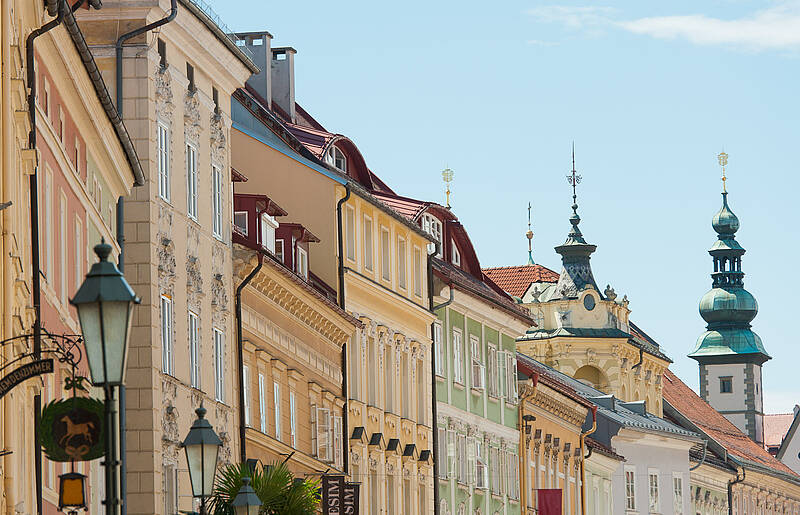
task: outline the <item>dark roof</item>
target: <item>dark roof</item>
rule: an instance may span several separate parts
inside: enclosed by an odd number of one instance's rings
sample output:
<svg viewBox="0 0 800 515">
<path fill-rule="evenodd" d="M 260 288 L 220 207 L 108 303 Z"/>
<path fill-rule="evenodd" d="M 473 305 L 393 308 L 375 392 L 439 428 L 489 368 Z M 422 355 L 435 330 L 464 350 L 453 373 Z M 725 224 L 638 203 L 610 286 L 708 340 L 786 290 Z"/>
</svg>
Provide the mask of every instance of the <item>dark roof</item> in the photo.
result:
<svg viewBox="0 0 800 515">
<path fill-rule="evenodd" d="M 592 449 L 592 452 L 598 453 L 619 461 L 625 461 L 624 457 L 616 453 L 613 449 L 590 437 L 585 437 L 585 443 L 588 448 Z"/>
<path fill-rule="evenodd" d="M 662 385 L 662 391 L 665 402 L 688 420 L 706 435 L 724 448 L 726 452 L 738 460 L 754 464 L 767 471 L 789 476 L 797 482 L 800 478 L 791 469 L 767 452 L 763 447 L 752 440 L 727 419 L 702 399 L 689 387 L 670 371 L 666 369 Z"/>
</svg>

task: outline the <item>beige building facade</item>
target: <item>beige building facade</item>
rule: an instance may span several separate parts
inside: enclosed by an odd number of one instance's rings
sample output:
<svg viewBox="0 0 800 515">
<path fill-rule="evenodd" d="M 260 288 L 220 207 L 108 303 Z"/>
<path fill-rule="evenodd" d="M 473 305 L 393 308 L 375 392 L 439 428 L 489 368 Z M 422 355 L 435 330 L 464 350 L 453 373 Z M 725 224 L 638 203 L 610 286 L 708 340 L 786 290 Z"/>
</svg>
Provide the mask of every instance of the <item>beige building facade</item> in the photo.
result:
<svg viewBox="0 0 800 515">
<path fill-rule="evenodd" d="M 186 462 L 179 446 L 195 417 L 194 410 L 204 403 L 208 419 L 223 442 L 219 457 L 220 465 L 238 461 L 237 367 L 233 309 L 230 152 L 230 96 L 257 68 L 205 11 L 189 0 L 177 1 L 177 15 L 155 33 L 150 31 L 124 42 L 121 84 L 115 84 L 115 44 L 121 32 L 136 29 L 167 17 L 172 7 L 167 0 L 140 2 L 105 2 L 101 13 L 83 13 L 78 17 L 104 76 L 122 98 L 122 110 L 145 170 L 146 183 L 125 200 L 125 275 L 143 302 L 136 308 L 130 342 L 127 379 L 127 513 L 160 514 L 194 509 Z"/>
</svg>

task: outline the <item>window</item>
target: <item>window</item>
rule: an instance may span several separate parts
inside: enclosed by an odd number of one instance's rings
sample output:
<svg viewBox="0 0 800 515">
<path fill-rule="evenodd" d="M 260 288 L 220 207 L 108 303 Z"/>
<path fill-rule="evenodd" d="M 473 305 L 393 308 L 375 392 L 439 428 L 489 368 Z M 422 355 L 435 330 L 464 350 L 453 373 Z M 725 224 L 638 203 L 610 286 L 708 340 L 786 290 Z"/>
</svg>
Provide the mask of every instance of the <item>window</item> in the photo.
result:
<svg viewBox="0 0 800 515">
<path fill-rule="evenodd" d="M 461 332 L 457 329 L 453 329 L 453 367 L 454 365 L 453 378 L 454 381 L 463 384 L 464 380 L 463 376 L 464 372 L 464 364 L 463 360 L 464 352 L 462 337 Z"/>
<path fill-rule="evenodd" d="M 732 376 L 727 376 L 719 378 L 720 382 L 720 393 L 733 393 L 732 384 Z"/>
<path fill-rule="evenodd" d="M 173 375 L 174 367 L 173 330 L 172 299 L 162 294 L 160 303 L 161 319 L 161 333 L 162 355 L 162 371 L 167 374 Z"/>
<path fill-rule="evenodd" d="M 500 397 L 498 366 L 496 345 L 488 344 L 487 357 L 488 355 L 487 364 L 487 369 L 488 374 L 487 383 L 488 394 L 492 397 L 496 398 Z"/>
<path fill-rule="evenodd" d="M 191 387 L 200 389 L 200 345 L 199 341 L 200 335 L 200 327 L 198 315 L 193 312 L 189 311 L 188 318 L 189 340 L 190 375 Z"/>
<path fill-rule="evenodd" d="M 159 122 L 157 127 L 158 131 L 157 136 L 157 157 L 159 184 L 159 196 L 163 199 L 169 202 L 171 198 L 171 183 L 169 151 L 170 143 L 170 132 L 167 126 L 163 123 Z"/>
<path fill-rule="evenodd" d="M 514 500 L 519 499 L 519 495 L 518 458 L 516 454 L 509 452 L 505 453 L 505 458 L 507 485 L 506 491 L 509 498 Z"/>
<path fill-rule="evenodd" d="M 163 40 L 159 38 L 157 42 L 157 50 L 159 57 L 159 63 L 161 68 L 163 69 L 167 67 L 167 59 L 166 44 Z"/>
<path fill-rule="evenodd" d="M 442 223 L 435 217 L 427 213 L 422 216 L 422 230 L 432 236 L 439 244 L 439 248 L 436 257 L 442 258 Z"/>
<path fill-rule="evenodd" d="M 43 105 L 45 115 L 49 117 L 50 115 L 50 84 L 47 78 L 44 78 L 44 83 L 42 103 Z"/>
<path fill-rule="evenodd" d="M 447 473 L 448 469 L 448 441 L 446 428 L 442 427 L 437 427 L 438 435 L 438 447 L 436 460 L 438 464 L 438 470 L 439 478 L 446 479 L 448 475 Z"/>
<path fill-rule="evenodd" d="M 457 477 L 458 483 L 467 484 L 468 480 L 468 464 L 466 435 L 462 434 L 458 434 L 456 440 L 456 459 L 458 476 Z"/>
<path fill-rule="evenodd" d="M 186 150 L 187 166 L 187 212 L 188 216 L 196 221 L 198 217 L 198 198 L 197 194 L 198 190 L 197 152 L 197 150 L 194 146 L 187 144 Z"/>
<path fill-rule="evenodd" d="M 188 84 L 188 91 L 193 94 L 196 90 L 194 67 L 187 62 L 186 65 Z"/>
<path fill-rule="evenodd" d="M 278 260 L 282 263 L 284 262 L 284 240 L 282 239 L 277 239 L 275 242 L 275 255 Z"/>
<path fill-rule="evenodd" d="M 243 235 L 248 236 L 249 232 L 248 223 L 248 212 L 244 211 L 238 211 L 234 213 L 234 224 L 239 230 Z"/>
<path fill-rule="evenodd" d="M 394 399 L 395 393 L 394 384 L 396 373 L 396 366 L 394 362 L 394 348 L 387 345 L 384 350 L 384 365 L 385 369 L 384 373 L 385 381 L 385 411 L 394 413 Z"/>
<path fill-rule="evenodd" d="M 427 397 L 426 392 L 426 382 L 427 376 L 425 367 L 426 363 L 424 358 L 417 361 L 417 371 L 416 375 L 417 381 L 417 422 L 422 425 L 427 425 L 428 415 L 428 410 L 426 404 Z M 423 354 L 421 358 L 425 357 Z"/>
<path fill-rule="evenodd" d="M 219 402 L 225 402 L 225 371 L 224 352 L 225 348 L 224 333 L 218 329 L 214 328 L 214 335 L 215 363 L 215 399 Z"/>
<path fill-rule="evenodd" d="M 413 270 L 414 278 L 413 276 L 414 294 L 420 297 L 422 294 L 422 264 L 421 251 L 418 247 L 414 247 L 413 256 Z"/>
<path fill-rule="evenodd" d="M 321 461 L 330 462 L 332 458 L 331 431 L 331 415 L 329 409 L 312 406 L 312 446 L 315 451 L 317 458 Z"/>
<path fill-rule="evenodd" d="M 455 241 L 451 239 L 451 261 L 454 266 L 461 267 L 461 256 Z"/>
<path fill-rule="evenodd" d="M 483 441 L 480 439 L 476 439 L 474 444 L 475 448 L 475 470 L 476 488 L 481 489 L 488 489 L 488 468 L 483 451 Z"/>
<path fill-rule="evenodd" d="M 347 206 L 345 212 L 345 219 L 346 253 L 347 259 L 354 262 L 356 258 L 356 241 L 355 218 L 355 211 L 351 206 Z"/>
<path fill-rule="evenodd" d="M 385 228 L 381 228 L 381 246 L 382 268 L 382 278 L 387 281 L 391 281 L 390 243 L 390 235 L 389 230 Z"/>
<path fill-rule="evenodd" d="M 659 513 L 659 476 L 658 471 L 649 470 L 648 474 L 649 508 L 649 513 Z"/>
<path fill-rule="evenodd" d="M 274 254 L 275 254 L 275 231 L 278 226 L 278 224 L 275 218 L 266 213 L 261 213 L 261 245 L 266 249 Z"/>
<path fill-rule="evenodd" d="M 673 510 L 675 515 L 683 515 L 683 498 L 682 477 L 677 474 L 673 476 L 673 500 L 674 508 Z"/>
<path fill-rule="evenodd" d="M 407 272 L 406 259 L 406 244 L 405 240 L 401 236 L 398 240 L 398 283 L 400 288 L 404 290 L 407 286 L 406 281 Z"/>
<path fill-rule="evenodd" d="M 472 370 L 472 388 L 481 389 L 485 388 L 484 376 L 485 370 L 482 360 L 481 345 L 480 338 L 474 335 L 470 335 L 470 338 Z"/>
<path fill-rule="evenodd" d="M 297 442 L 296 407 L 296 399 L 294 391 L 290 391 L 289 396 L 290 423 L 290 444 L 293 448 L 296 447 Z"/>
<path fill-rule="evenodd" d="M 223 211 L 222 200 L 222 175 L 219 166 L 212 166 L 212 208 L 213 230 L 213 235 L 219 239 L 222 239 L 222 215 Z"/>
<path fill-rule="evenodd" d="M 60 299 L 62 306 L 66 307 L 68 300 L 68 276 L 67 253 L 67 244 L 68 240 L 67 233 L 67 199 L 63 191 L 60 191 L 59 200 L 59 246 L 60 276 L 59 280 L 60 290 Z"/>
<path fill-rule="evenodd" d="M 506 363 L 505 367 L 506 375 L 506 402 L 516 402 L 517 398 L 517 365 L 516 356 L 513 351 L 506 351 L 504 352 Z"/>
<path fill-rule="evenodd" d="M 265 397 L 265 388 L 264 375 L 259 372 L 258 377 L 259 408 L 260 426 L 260 430 L 262 433 L 266 433 L 266 420 Z"/>
<path fill-rule="evenodd" d="M 46 268 L 45 266 L 46 279 L 50 286 L 54 288 L 55 273 L 54 275 L 53 236 L 53 194 L 52 190 L 53 186 L 53 174 L 48 168 L 44 178 L 44 215 L 46 258 Z"/>
<path fill-rule="evenodd" d="M 493 495 L 501 495 L 501 483 L 502 469 L 500 466 L 500 452 L 498 448 L 493 446 L 489 448 L 490 468 L 492 472 L 491 483 L 491 490 Z"/>
<path fill-rule="evenodd" d="M 81 147 L 81 143 L 78 137 L 76 135 L 74 143 L 74 161 L 75 171 L 80 175 L 80 169 L 79 165 L 81 161 L 80 159 Z"/>
<path fill-rule="evenodd" d="M 280 385 L 277 381 L 273 383 L 274 404 L 275 426 L 275 437 L 279 440 L 281 440 L 281 406 Z"/>
<path fill-rule="evenodd" d="M 215 115 L 220 113 L 219 98 L 219 94 L 218 90 L 214 87 L 212 87 L 212 98 L 214 105 L 214 111 Z"/>
<path fill-rule="evenodd" d="M 365 215 L 363 223 L 364 258 L 364 268 L 369 271 L 374 271 L 373 258 L 373 239 L 372 220 Z"/>
<path fill-rule="evenodd" d="M 246 427 L 250 427 L 251 423 L 250 394 L 250 371 L 248 366 L 244 364 L 242 371 L 243 390 L 244 404 L 244 422 Z"/>
<path fill-rule="evenodd" d="M 296 272 L 305 279 L 308 280 L 308 261 L 307 254 L 306 250 L 298 246 L 297 249 L 297 267 Z"/>
<path fill-rule="evenodd" d="M 444 344 L 442 340 L 443 334 L 443 328 L 441 323 L 438 322 L 434 324 L 433 336 L 434 346 L 434 350 L 436 354 L 436 367 L 435 374 L 444 378 L 445 372 L 445 359 Z"/>
<path fill-rule="evenodd" d="M 327 152 L 326 157 L 326 162 L 342 172 L 347 173 L 347 164 L 346 157 L 342 151 L 335 146 L 331 146 Z"/>
<path fill-rule="evenodd" d="M 411 372 L 409 360 L 409 354 L 404 351 L 401 355 L 401 372 L 400 376 L 401 380 L 401 401 L 402 417 L 409 420 L 412 419 L 411 409 L 410 389 L 411 387 L 410 382 Z"/>
<path fill-rule="evenodd" d="M 343 464 L 342 432 L 342 416 L 334 416 L 332 429 L 331 440 L 333 443 L 333 462 L 336 468 L 341 469 Z"/>
<path fill-rule="evenodd" d="M 165 464 L 162 471 L 163 475 L 164 501 L 164 514 L 178 514 L 178 480 L 177 467 L 173 464 Z"/>
<path fill-rule="evenodd" d="M 74 287 L 76 292 L 79 289 L 84 279 L 85 269 L 84 267 L 82 246 L 83 236 L 83 230 L 80 217 L 76 216 L 75 225 L 75 234 L 74 238 L 75 242 L 74 271 Z"/>
<path fill-rule="evenodd" d="M 626 509 L 629 510 L 636 510 L 636 499 L 635 492 L 636 488 L 635 481 L 635 468 L 631 467 L 625 467 L 624 476 L 625 474 L 625 487 Z"/>
</svg>

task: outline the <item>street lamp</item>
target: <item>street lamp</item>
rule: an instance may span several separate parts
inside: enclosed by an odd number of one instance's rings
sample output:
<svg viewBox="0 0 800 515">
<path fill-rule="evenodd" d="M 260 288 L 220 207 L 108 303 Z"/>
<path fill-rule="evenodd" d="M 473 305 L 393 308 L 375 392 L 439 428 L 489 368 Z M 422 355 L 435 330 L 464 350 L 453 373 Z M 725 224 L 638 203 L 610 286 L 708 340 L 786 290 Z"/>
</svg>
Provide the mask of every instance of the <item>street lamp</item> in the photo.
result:
<svg viewBox="0 0 800 515">
<path fill-rule="evenodd" d="M 216 471 L 218 451 L 222 443 L 210 424 L 205 418 L 206 410 L 201 403 L 200 407 L 195 410 L 197 417 L 183 443 L 186 455 L 193 495 L 201 499 L 201 515 L 205 515 L 205 500 L 212 492 Z"/>
<path fill-rule="evenodd" d="M 235 515 L 258 515 L 259 509 L 262 504 L 261 500 L 256 494 L 254 490 L 250 485 L 251 478 L 247 477 L 242 478 L 243 485 L 232 502 L 231 504 Z"/>
<path fill-rule="evenodd" d="M 93 248 L 99 260 L 92 266 L 83 283 L 70 303 L 76 308 L 81 327 L 92 383 L 104 388 L 106 428 L 106 451 L 104 465 L 106 469 L 106 489 L 105 512 L 110 515 L 115 513 L 119 502 L 117 498 L 116 457 L 116 435 L 114 425 L 114 388 L 124 383 L 125 369 L 133 306 L 140 301 L 116 265 L 108 260 L 112 248 L 103 240 Z"/>
</svg>

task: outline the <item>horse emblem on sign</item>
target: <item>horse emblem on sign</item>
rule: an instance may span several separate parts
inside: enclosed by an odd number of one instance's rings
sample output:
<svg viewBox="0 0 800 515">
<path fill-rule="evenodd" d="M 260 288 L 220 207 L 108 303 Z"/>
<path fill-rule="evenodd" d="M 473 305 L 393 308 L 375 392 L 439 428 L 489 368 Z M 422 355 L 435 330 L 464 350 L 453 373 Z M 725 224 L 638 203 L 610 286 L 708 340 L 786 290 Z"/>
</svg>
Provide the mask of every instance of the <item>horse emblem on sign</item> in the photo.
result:
<svg viewBox="0 0 800 515">
<path fill-rule="evenodd" d="M 103 456 L 104 452 L 105 430 L 103 422 L 104 405 L 102 401 L 85 397 L 74 397 L 53 401 L 45 406 L 42 412 L 42 419 L 41 444 L 47 457 L 52 461 L 89 461 Z"/>
</svg>

